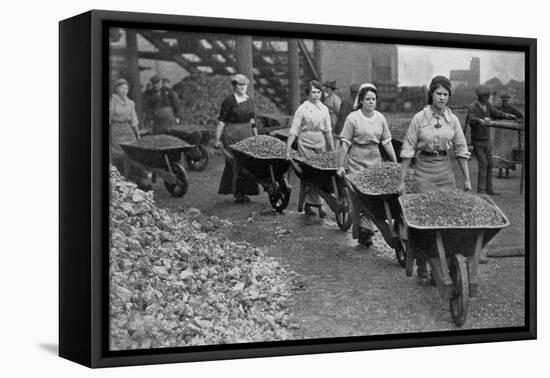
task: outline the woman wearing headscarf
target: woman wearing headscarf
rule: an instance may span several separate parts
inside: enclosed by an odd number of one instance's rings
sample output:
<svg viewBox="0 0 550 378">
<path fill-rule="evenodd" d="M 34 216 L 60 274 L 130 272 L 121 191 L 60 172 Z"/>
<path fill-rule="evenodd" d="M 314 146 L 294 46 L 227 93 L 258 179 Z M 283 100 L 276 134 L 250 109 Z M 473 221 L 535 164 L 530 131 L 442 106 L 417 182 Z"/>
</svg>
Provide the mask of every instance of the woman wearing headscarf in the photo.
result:
<svg viewBox="0 0 550 378">
<path fill-rule="evenodd" d="M 297 139 L 298 152 L 301 157 L 308 157 L 326 151 L 328 146 L 330 151 L 334 151 L 334 144 L 332 136 L 332 130 L 329 112 L 328 108 L 323 104 L 321 100 L 323 89 L 322 84 L 315 80 L 308 82 L 307 93 L 309 98 L 299 106 L 294 115 L 287 142 L 287 158 L 290 159 L 291 148 L 295 140 Z M 323 208 L 321 197 L 313 192 L 310 188 L 306 187 L 305 194 L 305 204 L 304 211 L 306 215 L 315 215 L 313 211 L 314 207 L 318 208 L 319 217 L 323 218 L 327 216 Z"/>
<path fill-rule="evenodd" d="M 464 134 L 458 118 L 447 105 L 451 92 L 451 84 L 448 78 L 441 76 L 436 76 L 431 81 L 428 94 L 428 105 L 414 116 L 407 131 L 400 155 L 402 159 L 401 181 L 399 188 L 401 193 L 405 193 L 405 177 L 412 158 L 415 157 L 414 181 L 417 192 L 423 193 L 444 188 L 455 188 L 456 184 L 451 162 L 448 152 L 452 149 L 459 163 L 462 172 L 465 178 L 464 191 L 471 192 L 471 186 L 467 162 L 470 156 Z M 427 265 L 422 255 L 417 260 L 417 275 L 422 278 L 428 278 Z"/>
<path fill-rule="evenodd" d="M 150 190 L 150 185 L 145 183 L 146 175 L 142 170 L 134 166 L 128 166 L 124 153 L 119 144 L 131 144 L 140 138 L 138 126 L 139 122 L 137 116 L 135 108 L 135 103 L 128 97 L 129 85 L 127 81 L 122 77 L 114 81 L 113 86 L 114 92 L 110 98 L 109 107 L 110 142 L 111 152 L 111 161 L 119 170 L 122 175 L 138 184 L 143 189 Z"/>
<path fill-rule="evenodd" d="M 218 148 L 223 145 L 226 149 L 231 145 L 239 141 L 252 136 L 258 135 L 255 120 L 255 108 L 253 100 L 247 96 L 247 88 L 250 80 L 243 74 L 237 74 L 231 77 L 231 82 L 233 93 L 224 99 L 222 103 L 216 131 L 216 138 L 215 147 Z M 258 183 L 253 179 L 243 174 L 231 162 L 226 159 L 225 165 L 220 184 L 218 194 L 233 194 L 237 203 L 246 203 L 250 201 L 249 195 L 259 195 L 259 190 Z M 235 192 L 233 192 L 233 183 L 234 175 L 237 175 Z"/>
<path fill-rule="evenodd" d="M 347 157 L 347 166 L 350 173 L 356 173 L 373 166 L 379 166 L 382 160 L 379 148 L 379 143 L 384 147 L 391 161 L 396 162 L 396 156 L 391 141 L 391 136 L 386 119 L 381 113 L 375 110 L 377 98 L 377 89 L 373 84 L 365 83 L 359 87 L 352 112 L 346 118 L 340 137 L 342 143 L 338 155 L 339 167 L 337 173 L 342 176 L 345 174 L 345 166 Z M 367 247 L 373 244 L 371 239 L 374 234 L 375 227 L 373 223 L 363 216 L 359 233 L 359 242 Z"/>
</svg>

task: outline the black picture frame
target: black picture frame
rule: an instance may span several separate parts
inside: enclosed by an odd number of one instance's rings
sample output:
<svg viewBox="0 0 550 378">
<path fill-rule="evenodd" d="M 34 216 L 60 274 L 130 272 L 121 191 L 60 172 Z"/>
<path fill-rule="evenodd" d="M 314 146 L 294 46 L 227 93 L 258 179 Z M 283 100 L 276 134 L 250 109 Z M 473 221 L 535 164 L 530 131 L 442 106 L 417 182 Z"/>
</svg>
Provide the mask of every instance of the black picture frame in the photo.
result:
<svg viewBox="0 0 550 378">
<path fill-rule="evenodd" d="M 537 334 L 536 301 L 536 134 L 537 48 L 536 39 L 395 30 L 213 18 L 93 10 L 60 22 L 60 51 L 59 55 L 60 99 L 60 162 L 59 301 L 59 356 L 90 367 L 102 367 L 319 353 L 519 340 L 535 339 Z M 104 100 L 108 96 L 106 32 L 110 26 L 182 30 L 214 33 L 271 35 L 275 32 L 282 38 L 294 37 L 401 44 L 516 51 L 525 53 L 526 121 L 531 126 L 526 135 L 527 159 L 525 181 L 527 227 L 525 241 L 526 285 L 525 327 L 342 338 L 176 348 L 110 352 L 107 347 L 108 267 L 108 219 L 109 203 L 108 154 L 109 136 L 101 125 L 106 124 Z"/>
</svg>

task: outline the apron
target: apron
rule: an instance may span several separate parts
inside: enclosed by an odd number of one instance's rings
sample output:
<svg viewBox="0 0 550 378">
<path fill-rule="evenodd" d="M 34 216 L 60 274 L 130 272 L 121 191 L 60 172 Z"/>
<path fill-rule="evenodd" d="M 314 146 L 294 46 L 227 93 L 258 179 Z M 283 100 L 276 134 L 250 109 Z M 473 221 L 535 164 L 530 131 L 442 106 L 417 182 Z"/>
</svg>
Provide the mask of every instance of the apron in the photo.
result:
<svg viewBox="0 0 550 378">
<path fill-rule="evenodd" d="M 121 175 L 139 184 L 146 176 L 146 173 L 140 169 L 132 165 L 129 165 L 126 159 L 123 151 L 119 144 L 121 143 L 126 144 L 131 144 L 137 140 L 131 126 L 130 121 L 123 122 L 117 121 L 112 121 L 110 127 L 111 131 L 110 140 L 111 163 L 118 168 Z"/>
<path fill-rule="evenodd" d="M 326 139 L 322 132 L 318 131 L 305 131 L 299 134 L 297 143 L 299 155 L 306 158 L 320 153 L 326 150 Z M 306 185 L 305 190 L 305 203 L 310 205 L 319 206 L 323 204 L 322 198 Z"/>
<path fill-rule="evenodd" d="M 168 129 L 173 128 L 176 124 L 176 119 L 174 111 L 171 106 L 164 106 L 154 111 L 155 118 L 153 128 L 153 134 L 160 134 L 164 131 Z"/>
<path fill-rule="evenodd" d="M 367 168 L 381 164 L 381 156 L 378 144 L 374 143 L 367 144 L 359 145 L 354 143 L 350 148 L 347 159 L 347 166 L 350 173 L 356 173 L 362 171 Z"/>
<path fill-rule="evenodd" d="M 441 156 L 429 156 L 418 153 L 415 157 L 415 162 L 414 179 L 416 187 L 416 190 L 419 194 L 444 188 L 454 188 L 456 184 L 452 168 L 452 164 L 449 155 Z"/>
<path fill-rule="evenodd" d="M 230 162 L 226 158 L 225 165 L 220 184 L 218 193 L 221 194 L 248 195 L 259 195 L 259 190 L 258 184 L 254 179 L 243 174 L 236 169 L 239 169 Z M 221 140 L 224 148 L 229 150 L 229 146 L 243 139 L 253 136 L 251 125 L 250 123 L 229 123 L 225 125 Z M 236 179 L 236 186 L 235 193 L 233 193 L 233 179 L 235 173 L 238 177 Z"/>
<path fill-rule="evenodd" d="M 126 144 L 130 144 L 136 141 L 136 138 L 129 121 L 123 122 L 116 121 L 112 121 L 110 126 L 111 136 L 111 155 L 124 155 L 123 151 L 119 145 L 121 143 Z"/>
<path fill-rule="evenodd" d="M 372 166 L 380 166 L 382 160 L 381 159 L 380 151 L 377 143 L 369 143 L 367 144 L 352 144 L 349 150 L 347 158 L 347 167 L 350 174 L 360 172 Z M 376 227 L 366 214 L 361 214 L 360 228 L 371 230 L 373 233 L 376 229 Z M 360 208 L 359 204 L 355 204 L 356 208 Z"/>
</svg>

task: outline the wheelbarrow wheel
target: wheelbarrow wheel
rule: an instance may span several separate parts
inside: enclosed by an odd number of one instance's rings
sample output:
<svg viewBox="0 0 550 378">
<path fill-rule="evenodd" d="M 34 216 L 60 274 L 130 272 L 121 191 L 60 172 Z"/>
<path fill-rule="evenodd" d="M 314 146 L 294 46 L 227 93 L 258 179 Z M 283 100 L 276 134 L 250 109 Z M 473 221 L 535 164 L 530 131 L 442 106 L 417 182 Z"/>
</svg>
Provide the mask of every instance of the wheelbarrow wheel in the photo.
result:
<svg viewBox="0 0 550 378">
<path fill-rule="evenodd" d="M 469 296 L 468 272 L 464 256 L 460 254 L 456 254 L 451 258 L 450 271 L 450 276 L 452 280 L 454 288 L 454 292 L 453 296 L 450 300 L 450 309 L 453 321 L 457 327 L 461 327 L 466 321 L 468 312 Z"/>
<path fill-rule="evenodd" d="M 196 147 L 196 151 L 194 151 L 188 155 L 185 155 L 186 160 L 190 169 L 194 171 L 204 171 L 207 167 L 209 163 L 209 153 L 207 149 L 204 145 L 200 144 Z"/>
<path fill-rule="evenodd" d="M 339 227 L 342 231 L 347 231 L 351 227 L 352 223 L 352 202 L 348 187 L 344 187 L 341 192 L 340 205 L 340 209 L 335 212 L 336 221 Z"/>
<path fill-rule="evenodd" d="M 273 209 L 280 213 L 288 206 L 290 198 L 291 190 L 287 182 L 286 178 L 283 177 L 278 183 L 277 187 L 272 194 L 269 194 L 269 199 Z"/>
<path fill-rule="evenodd" d="M 170 183 L 164 180 L 164 185 L 170 194 L 175 197 L 181 197 L 187 192 L 189 185 L 186 172 L 185 171 L 181 164 L 172 161 L 171 166 L 172 170 L 176 177 L 176 183 Z"/>
</svg>

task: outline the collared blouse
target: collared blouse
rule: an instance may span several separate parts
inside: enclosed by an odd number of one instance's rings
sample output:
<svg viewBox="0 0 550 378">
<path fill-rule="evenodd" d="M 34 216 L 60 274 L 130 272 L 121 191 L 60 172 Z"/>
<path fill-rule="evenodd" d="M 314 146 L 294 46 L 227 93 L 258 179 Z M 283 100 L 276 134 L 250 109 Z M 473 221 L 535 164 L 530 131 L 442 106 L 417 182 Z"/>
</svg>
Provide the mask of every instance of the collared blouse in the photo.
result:
<svg viewBox="0 0 550 378">
<path fill-rule="evenodd" d="M 290 135 L 299 135 L 300 133 L 309 131 L 330 133 L 332 131 L 329 111 L 326 105 L 319 102 L 315 104 L 308 100 L 301 104 L 296 111 L 290 128 Z"/>
<path fill-rule="evenodd" d="M 115 93 L 111 97 L 109 105 L 109 123 L 114 122 L 112 121 L 123 123 L 129 122 L 133 126 L 137 126 L 139 122 L 137 116 L 135 109 L 135 103 L 131 99 L 127 98 L 123 99 L 119 95 Z"/>
<path fill-rule="evenodd" d="M 343 142 L 349 145 L 365 145 L 373 143 L 376 144 L 380 143 L 385 144 L 389 143 L 391 140 L 391 136 L 386 119 L 381 113 L 375 110 L 373 115 L 370 117 L 365 116 L 360 108 L 358 110 L 351 112 L 346 119 L 340 136 Z"/>
<path fill-rule="evenodd" d="M 447 150 L 452 148 L 457 158 L 469 158 L 470 154 L 458 117 L 447 107 L 442 116 L 438 116 L 433 112 L 432 107 L 428 105 L 414 116 L 407 131 L 400 155 L 403 158 L 414 158 L 416 151 L 424 151 L 431 152 Z M 440 128 L 435 126 L 440 124 Z"/>
</svg>

